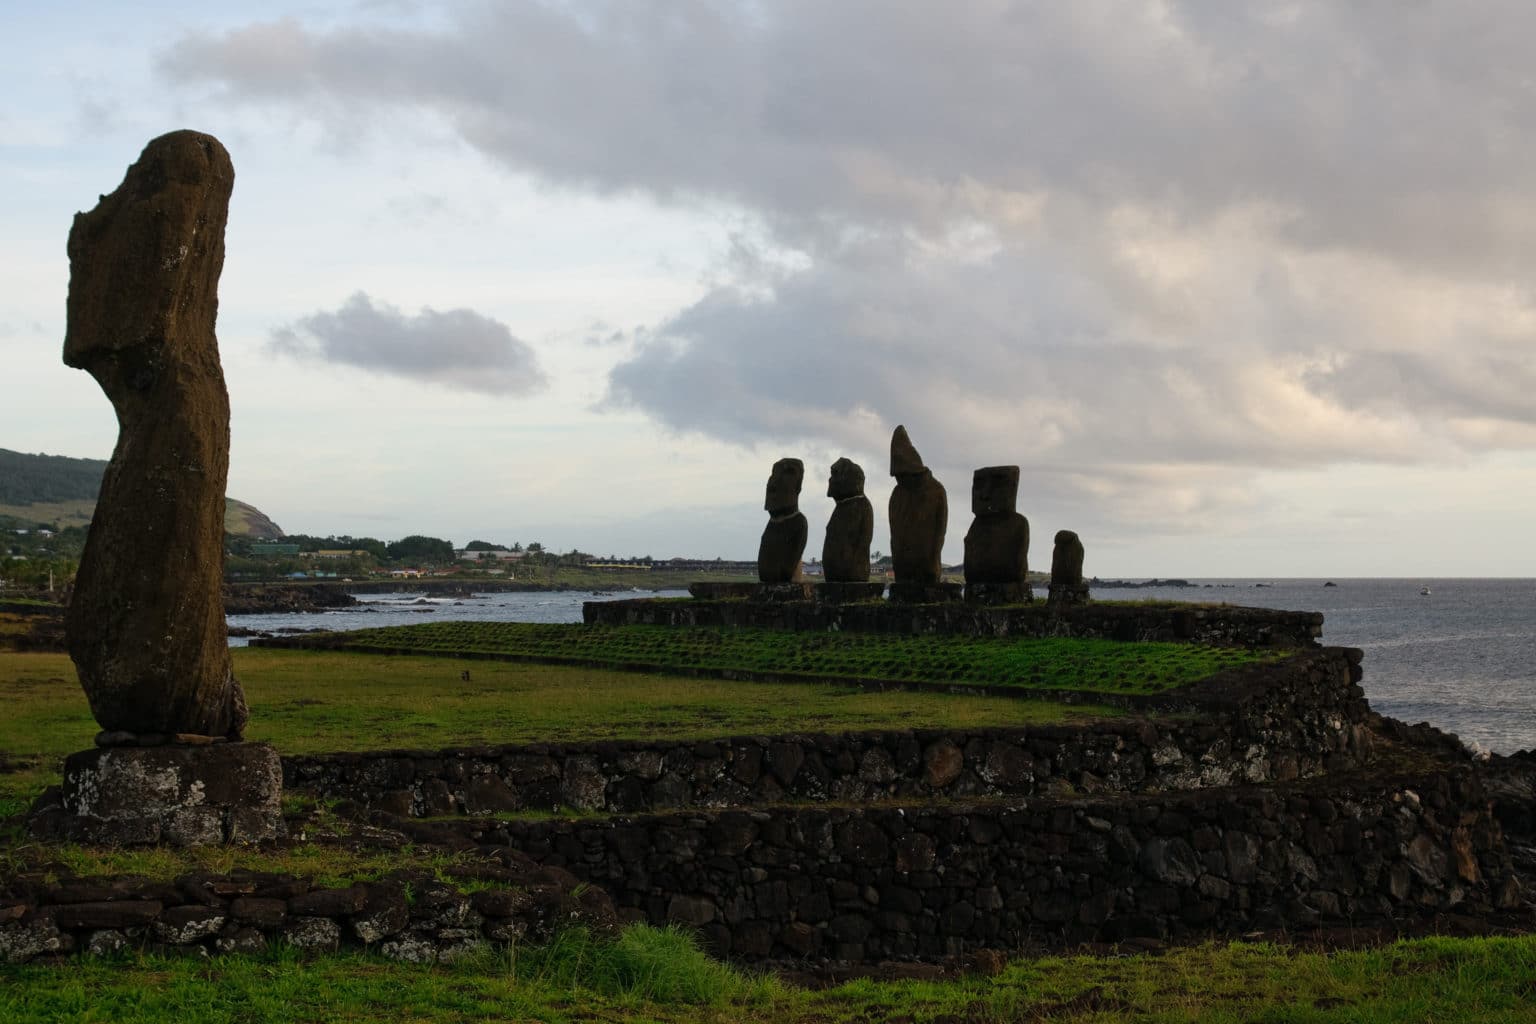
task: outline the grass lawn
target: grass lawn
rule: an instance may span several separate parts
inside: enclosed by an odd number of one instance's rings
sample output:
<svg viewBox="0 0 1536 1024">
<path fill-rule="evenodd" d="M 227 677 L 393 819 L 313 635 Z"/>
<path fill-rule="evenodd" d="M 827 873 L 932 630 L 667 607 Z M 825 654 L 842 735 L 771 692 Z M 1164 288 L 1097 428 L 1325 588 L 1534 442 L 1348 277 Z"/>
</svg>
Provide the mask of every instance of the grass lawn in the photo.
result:
<svg viewBox="0 0 1536 1024">
<path fill-rule="evenodd" d="M 1110 708 L 927 693 L 868 692 L 845 686 L 737 682 L 517 663 L 248 648 L 233 651 L 235 667 L 252 709 L 248 739 L 269 741 L 285 753 L 662 737 L 684 739 L 738 735 L 885 728 L 1036 724 L 1117 714 Z M 58 780 L 58 765 L 65 754 L 90 747 L 97 729 L 69 658 L 63 654 L 0 653 L 0 819 L 20 812 L 44 786 Z M 5 771 L 5 762 L 21 762 L 21 768 Z"/>
<path fill-rule="evenodd" d="M 1275 660 L 1289 653 L 1173 643 L 1125 643 L 1109 640 L 1069 638 L 1029 639 L 730 629 L 453 621 L 369 629 L 303 638 L 322 646 L 340 644 L 351 650 L 419 651 L 425 654 L 497 654 L 536 660 L 596 663 L 664 670 L 681 667 L 754 671 L 811 679 L 861 679 L 955 683 L 1020 690 L 1052 689 L 1094 692 L 1154 694 L 1192 683 L 1226 667 Z"/>
<path fill-rule="evenodd" d="M 334 1022 L 565 1022 L 590 1021 L 848 1024 L 879 1021 L 1246 1022 L 1353 1024 L 1432 1021 L 1442 1024 L 1536 1021 L 1536 938 L 1422 939 L 1368 950 L 1321 953 L 1263 944 L 1204 945 L 1157 955 L 1114 958 L 1075 956 L 1015 961 L 996 975 L 939 982 L 854 982 L 824 991 L 798 990 L 709 961 L 682 933 L 633 925 L 614 942 L 600 942 L 576 931 L 545 947 L 488 953 L 450 966 L 423 967 L 395 964 L 359 953 L 308 960 L 285 948 L 263 957 L 167 958 L 147 954 L 0 969 L 0 1019 L 12 1024 L 75 1021 L 199 1024 Z"/>
</svg>

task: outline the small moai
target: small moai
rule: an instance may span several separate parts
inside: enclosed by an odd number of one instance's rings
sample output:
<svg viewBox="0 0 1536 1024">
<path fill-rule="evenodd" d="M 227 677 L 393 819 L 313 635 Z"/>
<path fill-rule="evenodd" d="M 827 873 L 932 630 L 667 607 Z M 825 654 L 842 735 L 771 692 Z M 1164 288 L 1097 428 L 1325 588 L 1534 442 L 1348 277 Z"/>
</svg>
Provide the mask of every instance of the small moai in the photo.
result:
<svg viewBox="0 0 1536 1024">
<path fill-rule="evenodd" d="M 894 581 L 891 588 L 891 600 L 916 603 L 952 599 L 953 589 L 942 584 L 942 550 L 947 528 L 947 495 L 944 487 L 924 464 L 903 426 L 897 425 L 891 440 L 890 472 L 897 482 L 890 499 L 888 508 L 891 536 L 891 552 Z"/>
<path fill-rule="evenodd" d="M 780 598 L 789 596 L 772 589 L 781 585 L 803 583 L 801 560 L 808 537 L 807 521 L 798 508 L 798 499 L 803 484 L 804 468 L 801 459 L 783 458 L 775 462 L 766 487 L 764 507 L 770 517 L 761 538 L 758 556 L 759 579 L 764 588 L 759 591 L 765 596 L 771 594 Z"/>
<path fill-rule="evenodd" d="M 1089 588 L 1083 577 L 1084 547 L 1077 533 L 1070 530 L 1061 530 L 1055 535 L 1048 598 L 1048 604 L 1056 608 L 1086 602 L 1089 597 Z"/>
<path fill-rule="evenodd" d="M 165 842 L 187 845 L 273 838 L 280 830 L 281 763 L 270 745 L 240 743 L 248 711 L 230 660 L 222 594 L 225 491 L 229 454 L 229 404 L 216 341 L 217 288 L 224 261 L 224 234 L 235 172 L 226 149 L 211 135 L 179 130 L 150 141 L 119 187 L 88 213 L 77 214 L 67 242 L 70 270 L 63 362 L 92 374 L 114 406 L 120 431 L 100 492 L 66 617 L 66 644 L 98 724 L 97 748 L 67 758 L 57 820 L 64 834 L 102 843 Z"/>
<path fill-rule="evenodd" d="M 821 589 L 824 599 L 837 602 L 874 599 L 884 590 L 884 582 L 870 583 L 870 548 L 874 525 L 873 506 L 864 493 L 865 475 L 862 467 L 845 457 L 839 459 L 831 466 L 827 494 L 837 503 L 827 523 L 822 558 L 825 583 Z"/>
<path fill-rule="evenodd" d="M 1026 577 L 1029 539 L 1029 522 L 1016 508 L 1019 474 L 1019 466 L 995 466 L 978 469 L 973 474 L 972 499 L 973 522 L 965 538 L 966 601 L 989 604 L 1019 603 L 1033 599 Z"/>
</svg>

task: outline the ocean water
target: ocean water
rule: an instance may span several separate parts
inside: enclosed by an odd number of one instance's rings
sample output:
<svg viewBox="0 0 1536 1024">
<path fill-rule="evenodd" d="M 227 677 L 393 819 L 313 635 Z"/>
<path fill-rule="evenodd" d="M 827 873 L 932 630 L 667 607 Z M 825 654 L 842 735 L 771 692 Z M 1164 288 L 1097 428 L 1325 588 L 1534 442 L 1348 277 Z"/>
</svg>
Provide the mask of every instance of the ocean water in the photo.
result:
<svg viewBox="0 0 1536 1024">
<path fill-rule="evenodd" d="M 1351 579 L 1337 578 L 1329 588 L 1324 579 L 1234 580 L 1190 580 L 1200 588 L 1099 589 L 1094 596 L 1105 599 L 1163 598 L 1323 612 L 1325 644 L 1358 647 L 1365 652 L 1362 686 L 1374 710 L 1410 723 L 1424 721 L 1457 735 L 1474 747 L 1497 753 L 1536 748 L 1536 579 Z"/>
<path fill-rule="evenodd" d="M 1324 612 L 1324 643 L 1362 648 L 1365 652 L 1363 688 L 1375 710 L 1411 723 L 1426 721 L 1479 748 L 1502 754 L 1536 747 L 1536 580 L 1496 579 L 1339 579 L 1329 588 L 1323 579 L 1231 579 L 1191 580 L 1197 587 L 1177 588 L 1099 589 L 1094 594 L 1103 599 L 1175 599 Z M 356 608 L 324 613 L 230 616 L 230 625 L 265 631 L 361 628 L 448 619 L 491 621 L 580 622 L 583 602 L 637 597 L 639 592 L 496 593 L 467 598 L 432 598 L 413 594 L 357 595 L 366 603 Z M 658 596 L 683 596 L 684 591 L 663 591 Z"/>
</svg>

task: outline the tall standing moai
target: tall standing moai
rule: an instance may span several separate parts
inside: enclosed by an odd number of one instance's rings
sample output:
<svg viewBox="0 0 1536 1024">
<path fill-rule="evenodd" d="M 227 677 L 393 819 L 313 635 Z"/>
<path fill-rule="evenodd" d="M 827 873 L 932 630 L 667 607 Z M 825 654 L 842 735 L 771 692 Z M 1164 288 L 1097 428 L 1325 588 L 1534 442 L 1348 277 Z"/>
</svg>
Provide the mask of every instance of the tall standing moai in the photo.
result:
<svg viewBox="0 0 1536 1024">
<path fill-rule="evenodd" d="M 1018 603 L 1032 598 L 1026 575 L 1029 538 L 1029 521 L 1016 509 L 1019 474 L 1019 466 L 996 466 L 977 469 L 973 474 L 972 500 L 973 522 L 965 538 L 965 556 L 966 600 L 982 603 Z"/>
<path fill-rule="evenodd" d="M 826 581 L 841 583 L 868 582 L 870 574 L 870 545 L 872 540 L 874 521 L 872 504 L 864 494 L 865 474 L 860 466 L 847 458 L 840 458 L 831 466 L 827 494 L 837 503 L 827 524 L 822 557 L 823 569 Z"/>
<path fill-rule="evenodd" d="M 846 458 L 839 458 L 830 468 L 827 495 L 837 503 L 827 523 L 822 556 L 824 583 L 821 589 L 822 597 L 832 603 L 877 599 L 884 589 L 884 581 L 870 583 L 870 549 L 874 525 L 873 506 L 864 493 L 865 475 L 861 466 Z"/>
<path fill-rule="evenodd" d="M 761 538 L 758 556 L 759 582 L 770 585 L 796 583 L 802 580 L 801 560 L 808 537 L 807 521 L 798 508 L 798 499 L 803 484 L 804 468 L 801 459 L 783 458 L 775 462 L 766 487 L 764 508 L 771 516 Z"/>
<path fill-rule="evenodd" d="M 1089 588 L 1083 577 L 1084 547 L 1077 533 L 1069 530 L 1060 530 L 1055 536 L 1047 604 L 1058 607 L 1086 602 L 1089 597 Z"/>
<path fill-rule="evenodd" d="M 951 596 L 941 582 L 943 545 L 947 526 L 947 496 L 943 485 L 935 479 L 910 440 L 904 426 L 898 425 L 891 440 L 890 473 L 897 481 L 889 502 L 892 565 L 894 576 L 891 594 L 893 600 L 913 601 L 936 600 Z"/>
<path fill-rule="evenodd" d="M 224 261 L 224 236 L 235 171 L 226 149 L 213 136 L 180 130 L 151 140 L 118 187 L 90 212 L 77 214 L 67 243 L 70 268 L 64 362 L 91 373 L 113 404 L 121 431 L 103 480 L 66 618 L 66 644 L 101 732 L 96 750 L 70 756 L 65 767 L 63 810 L 83 817 L 77 832 L 103 841 L 196 843 L 268 838 L 279 828 L 280 764 L 270 746 L 238 743 L 248 716 L 244 695 L 232 672 L 222 594 L 224 508 L 230 437 L 229 404 L 215 336 L 218 284 Z"/>
</svg>

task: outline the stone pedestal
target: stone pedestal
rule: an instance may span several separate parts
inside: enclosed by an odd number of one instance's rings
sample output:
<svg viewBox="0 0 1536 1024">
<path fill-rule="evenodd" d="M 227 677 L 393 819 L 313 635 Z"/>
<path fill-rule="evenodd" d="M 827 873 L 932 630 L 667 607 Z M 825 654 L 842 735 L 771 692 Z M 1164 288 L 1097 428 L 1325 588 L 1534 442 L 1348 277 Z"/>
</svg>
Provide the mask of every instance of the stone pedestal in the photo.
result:
<svg viewBox="0 0 1536 1024">
<path fill-rule="evenodd" d="M 777 603 L 809 601 L 813 599 L 816 586 L 808 582 L 799 581 L 795 582 L 765 583 L 756 585 L 750 599 L 762 603 Z"/>
<path fill-rule="evenodd" d="M 958 601 L 962 598 L 964 589 L 961 583 L 921 583 L 896 581 L 890 584 L 888 599 L 894 603 L 917 604 L 931 604 Z"/>
<path fill-rule="evenodd" d="M 817 587 L 817 599 L 825 603 L 844 604 L 878 601 L 882 598 L 886 585 L 884 581 L 874 582 L 826 582 Z"/>
<path fill-rule="evenodd" d="M 282 765 L 275 748 L 263 743 L 220 743 L 206 746 L 107 747 L 74 753 L 65 759 L 63 783 L 53 804 L 41 801 L 31 820 L 32 831 L 41 837 L 105 845 L 144 845 L 162 843 L 174 846 L 244 844 L 279 838 L 284 829 L 281 813 Z"/>
<path fill-rule="evenodd" d="M 760 584 L 747 582 L 727 582 L 697 581 L 689 584 L 688 591 L 693 598 L 701 600 L 744 600 L 750 598 L 758 588 Z"/>
<path fill-rule="evenodd" d="M 1089 587 L 1087 583 L 1064 584 L 1053 583 L 1049 586 L 1047 601 L 1049 608 L 1063 608 L 1087 603 L 1089 599 Z"/>
<path fill-rule="evenodd" d="M 967 603 L 990 605 L 1008 605 L 1030 603 L 1033 599 L 1033 591 L 1027 582 L 977 582 L 966 584 L 964 598 Z"/>
</svg>

